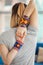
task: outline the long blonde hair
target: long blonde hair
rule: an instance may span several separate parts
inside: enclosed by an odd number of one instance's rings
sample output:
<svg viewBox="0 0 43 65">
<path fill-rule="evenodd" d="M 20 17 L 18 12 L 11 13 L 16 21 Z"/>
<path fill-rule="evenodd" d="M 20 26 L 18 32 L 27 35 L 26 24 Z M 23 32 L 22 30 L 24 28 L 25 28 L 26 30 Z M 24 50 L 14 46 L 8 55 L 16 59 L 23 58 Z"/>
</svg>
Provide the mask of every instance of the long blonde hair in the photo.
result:
<svg viewBox="0 0 43 65">
<path fill-rule="evenodd" d="M 13 5 L 12 10 L 11 21 L 10 25 L 13 29 L 13 27 L 17 27 L 19 24 L 19 22 L 21 18 L 23 15 L 23 13 L 27 5 L 23 3 L 15 3 L 17 4 Z"/>
</svg>

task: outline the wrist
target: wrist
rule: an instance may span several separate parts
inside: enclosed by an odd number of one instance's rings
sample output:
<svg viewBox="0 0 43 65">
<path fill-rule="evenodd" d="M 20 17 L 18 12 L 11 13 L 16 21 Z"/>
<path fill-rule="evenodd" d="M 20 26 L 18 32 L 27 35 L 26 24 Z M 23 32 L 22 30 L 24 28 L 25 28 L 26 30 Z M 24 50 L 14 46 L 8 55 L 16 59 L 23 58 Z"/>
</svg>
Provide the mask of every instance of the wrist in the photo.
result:
<svg viewBox="0 0 43 65">
<path fill-rule="evenodd" d="M 22 27 L 27 27 L 27 26 L 29 23 L 29 17 L 25 15 L 21 18 L 20 23 L 21 27 L 24 26 Z"/>
<path fill-rule="evenodd" d="M 13 48 L 18 51 L 20 50 L 23 45 L 24 44 L 20 41 L 18 39 L 15 43 Z"/>
</svg>

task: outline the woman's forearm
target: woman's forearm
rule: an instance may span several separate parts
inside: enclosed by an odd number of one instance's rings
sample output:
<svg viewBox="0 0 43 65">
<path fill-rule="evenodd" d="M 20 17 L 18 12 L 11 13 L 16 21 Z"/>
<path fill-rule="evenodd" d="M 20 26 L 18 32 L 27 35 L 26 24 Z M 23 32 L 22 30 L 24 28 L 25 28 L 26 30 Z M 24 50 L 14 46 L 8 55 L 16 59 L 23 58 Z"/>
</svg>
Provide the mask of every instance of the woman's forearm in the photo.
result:
<svg viewBox="0 0 43 65">
<path fill-rule="evenodd" d="M 35 7 L 34 8 L 34 3 L 35 2 L 31 1 L 30 2 L 27 6 L 25 10 L 23 15 L 25 15 L 29 17 L 31 16 L 32 12 L 33 12 Z"/>
<path fill-rule="evenodd" d="M 0 45 L 0 52 L 3 60 L 5 64 L 6 65 L 10 65 L 13 60 L 18 52 L 21 48 L 23 45 L 22 39 L 20 42 L 19 38 L 20 40 L 21 38 L 20 37 L 16 35 L 16 41 L 13 47 L 10 51 L 8 49 L 4 44 Z M 23 39 L 24 39 L 24 38 L 23 37 Z M 17 38 L 18 38 L 18 39 L 17 39 Z"/>
<path fill-rule="evenodd" d="M 18 51 L 13 48 L 9 53 L 9 50 L 5 47 L 7 46 L 4 45 L 0 46 L 0 50 L 1 48 L 0 52 L 3 60 L 5 64 L 6 65 L 10 65 L 12 61 L 15 57 L 18 52 Z"/>
<path fill-rule="evenodd" d="M 6 63 L 11 64 L 12 60 L 14 59 L 18 52 L 17 50 L 13 49 L 8 53 L 7 58 L 8 62 Z"/>
</svg>

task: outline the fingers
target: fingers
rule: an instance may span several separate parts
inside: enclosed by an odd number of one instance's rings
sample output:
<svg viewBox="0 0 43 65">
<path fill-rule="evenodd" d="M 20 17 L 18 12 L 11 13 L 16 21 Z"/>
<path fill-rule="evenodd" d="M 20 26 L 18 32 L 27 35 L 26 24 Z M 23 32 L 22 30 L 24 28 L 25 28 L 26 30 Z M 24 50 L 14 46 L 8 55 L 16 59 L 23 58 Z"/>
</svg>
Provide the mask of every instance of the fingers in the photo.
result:
<svg viewBox="0 0 43 65">
<path fill-rule="evenodd" d="M 23 33 L 27 31 L 27 29 L 22 27 L 18 27 L 17 32 L 15 32 L 19 35 L 23 36 Z"/>
<path fill-rule="evenodd" d="M 18 40 L 22 42 L 24 41 L 24 36 L 22 36 L 22 37 L 16 34 L 16 40 Z"/>
<path fill-rule="evenodd" d="M 23 36 L 24 37 L 21 37 L 17 35 L 16 36 L 16 40 L 18 40 L 22 42 L 24 42 L 25 36 L 25 32 Z"/>
<path fill-rule="evenodd" d="M 17 30 L 16 35 L 16 39 L 22 41 L 23 42 L 27 33 L 27 29 L 25 28 L 19 27 Z"/>
<path fill-rule="evenodd" d="M 20 37 L 21 39 L 26 36 L 26 35 L 25 31 L 22 36 L 19 32 L 19 34 L 17 33 L 16 32 L 16 36 Z"/>
<path fill-rule="evenodd" d="M 22 35 L 19 33 L 20 34 L 16 33 L 16 36 L 20 37 L 22 40 L 23 36 L 24 35 Z"/>
</svg>

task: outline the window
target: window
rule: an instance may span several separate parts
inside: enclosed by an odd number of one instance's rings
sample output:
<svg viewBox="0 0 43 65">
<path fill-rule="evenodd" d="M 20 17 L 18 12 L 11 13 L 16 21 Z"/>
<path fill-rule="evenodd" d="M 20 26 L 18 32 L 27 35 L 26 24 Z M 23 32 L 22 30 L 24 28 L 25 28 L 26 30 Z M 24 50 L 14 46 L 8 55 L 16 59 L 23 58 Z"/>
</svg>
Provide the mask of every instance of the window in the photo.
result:
<svg viewBox="0 0 43 65">
<path fill-rule="evenodd" d="M 43 0 L 36 0 L 37 8 L 38 6 L 38 11 L 43 11 Z"/>
<path fill-rule="evenodd" d="M 5 6 L 8 5 L 6 6 L 11 5 L 12 5 L 12 0 L 5 0 Z"/>
<path fill-rule="evenodd" d="M 43 42 L 43 0 L 36 0 L 37 7 L 39 14 L 38 12 L 39 16 L 39 30 L 38 37 L 38 41 Z"/>
</svg>

